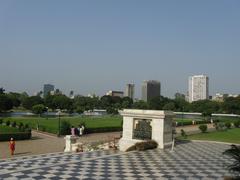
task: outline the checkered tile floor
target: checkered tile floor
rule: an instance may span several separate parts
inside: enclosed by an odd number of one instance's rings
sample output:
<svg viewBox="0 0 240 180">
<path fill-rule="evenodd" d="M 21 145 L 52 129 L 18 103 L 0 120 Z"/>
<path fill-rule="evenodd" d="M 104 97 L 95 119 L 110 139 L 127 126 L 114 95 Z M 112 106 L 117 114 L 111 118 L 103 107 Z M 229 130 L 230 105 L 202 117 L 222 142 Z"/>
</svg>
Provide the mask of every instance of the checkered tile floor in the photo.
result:
<svg viewBox="0 0 240 180">
<path fill-rule="evenodd" d="M 74 153 L 60 153 L 18 158 L 11 160 L 0 161 L 0 179 L 112 179 L 192 179 L 223 179 L 224 176 L 230 176 L 231 174 L 227 171 L 226 167 L 231 161 L 227 156 L 223 156 L 222 152 L 230 147 L 227 145 L 211 143 L 190 142 L 177 144 L 174 152 L 167 150 L 162 150 L 158 149 L 141 152 L 130 152 L 126 153 L 122 152 L 106 151 L 98 151 L 86 153 L 72 154 Z"/>
</svg>

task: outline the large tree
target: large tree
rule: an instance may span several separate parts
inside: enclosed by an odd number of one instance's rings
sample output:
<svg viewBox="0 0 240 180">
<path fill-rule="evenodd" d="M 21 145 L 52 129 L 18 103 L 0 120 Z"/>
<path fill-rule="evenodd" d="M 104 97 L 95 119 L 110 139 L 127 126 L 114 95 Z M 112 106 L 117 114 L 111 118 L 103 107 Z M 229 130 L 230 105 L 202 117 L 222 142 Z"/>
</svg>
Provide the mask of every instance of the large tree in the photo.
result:
<svg viewBox="0 0 240 180">
<path fill-rule="evenodd" d="M 13 104 L 11 99 L 5 94 L 0 94 L 0 112 L 11 110 L 13 108 Z"/>
</svg>

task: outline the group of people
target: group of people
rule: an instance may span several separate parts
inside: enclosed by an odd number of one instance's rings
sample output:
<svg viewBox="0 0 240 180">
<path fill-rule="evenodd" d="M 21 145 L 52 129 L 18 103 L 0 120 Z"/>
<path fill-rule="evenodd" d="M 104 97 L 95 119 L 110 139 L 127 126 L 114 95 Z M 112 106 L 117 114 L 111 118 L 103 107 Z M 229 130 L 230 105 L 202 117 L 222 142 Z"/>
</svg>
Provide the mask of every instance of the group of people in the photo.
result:
<svg viewBox="0 0 240 180">
<path fill-rule="evenodd" d="M 84 133 L 85 128 L 84 125 L 80 125 L 76 128 L 73 126 L 72 125 L 71 131 L 71 135 L 74 136 L 82 136 Z"/>
</svg>

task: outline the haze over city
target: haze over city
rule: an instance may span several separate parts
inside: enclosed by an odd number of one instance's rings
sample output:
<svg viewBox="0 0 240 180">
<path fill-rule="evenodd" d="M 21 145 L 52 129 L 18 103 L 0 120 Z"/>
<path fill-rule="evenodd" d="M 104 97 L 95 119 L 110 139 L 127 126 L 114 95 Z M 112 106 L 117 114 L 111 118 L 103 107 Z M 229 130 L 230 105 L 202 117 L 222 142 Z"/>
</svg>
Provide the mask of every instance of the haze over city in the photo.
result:
<svg viewBox="0 0 240 180">
<path fill-rule="evenodd" d="M 188 77 L 195 74 L 207 74 L 210 79 L 210 94 L 212 95 L 217 92 L 239 94 L 240 90 L 239 57 L 240 33 L 240 1 L 234 1 L 131 1 L 53 1 L 0 1 L 0 86 L 9 91 L 26 91 L 31 94 L 42 89 L 44 83 L 51 83 L 67 94 L 70 90 L 74 90 L 75 94 L 83 94 L 94 93 L 98 95 L 103 95 L 109 90 L 124 90 L 126 83 L 136 83 L 136 96 L 140 97 L 142 81 L 152 79 L 160 81 L 162 86 L 161 90 L 162 95 L 172 97 L 176 92 L 187 93 Z"/>
</svg>

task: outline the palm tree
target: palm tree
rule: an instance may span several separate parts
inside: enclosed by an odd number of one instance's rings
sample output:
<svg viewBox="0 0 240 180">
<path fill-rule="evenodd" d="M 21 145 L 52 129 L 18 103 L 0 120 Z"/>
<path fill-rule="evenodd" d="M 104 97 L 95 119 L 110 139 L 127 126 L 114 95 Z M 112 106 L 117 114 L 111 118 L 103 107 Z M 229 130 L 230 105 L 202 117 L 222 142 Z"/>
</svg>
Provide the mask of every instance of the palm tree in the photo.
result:
<svg viewBox="0 0 240 180">
<path fill-rule="evenodd" d="M 239 178 L 240 178 L 239 174 L 240 176 L 240 146 L 232 145 L 231 144 L 231 148 L 225 151 L 223 154 L 225 154 L 229 156 L 234 160 L 232 164 L 228 166 L 229 170 L 235 172 L 237 174 L 238 174 L 237 180 Z"/>
</svg>

